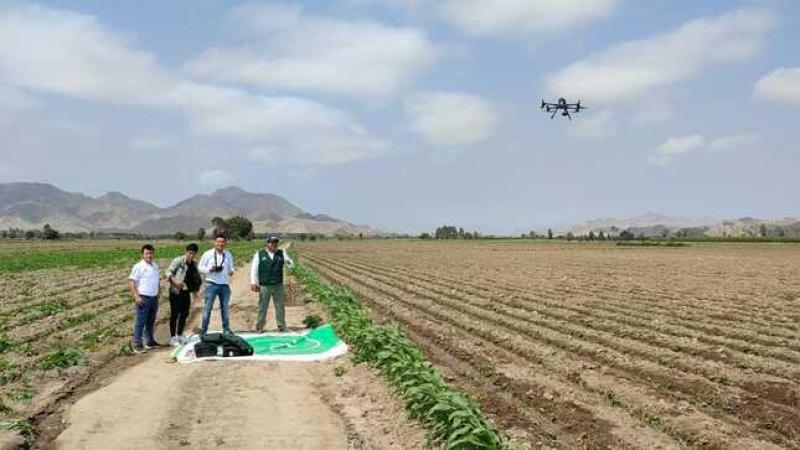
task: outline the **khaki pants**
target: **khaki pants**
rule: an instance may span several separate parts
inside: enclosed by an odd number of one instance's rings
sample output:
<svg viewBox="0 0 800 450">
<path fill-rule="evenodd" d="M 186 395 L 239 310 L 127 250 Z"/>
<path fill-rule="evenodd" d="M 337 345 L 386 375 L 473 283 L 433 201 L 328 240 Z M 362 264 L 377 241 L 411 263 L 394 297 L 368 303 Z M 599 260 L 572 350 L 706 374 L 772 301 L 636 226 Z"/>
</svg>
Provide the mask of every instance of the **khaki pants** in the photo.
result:
<svg viewBox="0 0 800 450">
<path fill-rule="evenodd" d="M 261 284 L 259 294 L 259 308 L 257 326 L 257 331 L 263 331 L 266 320 L 266 314 L 268 309 L 270 297 L 274 299 L 277 322 L 279 329 L 286 329 L 285 315 L 284 292 L 283 284 L 266 286 Z"/>
</svg>

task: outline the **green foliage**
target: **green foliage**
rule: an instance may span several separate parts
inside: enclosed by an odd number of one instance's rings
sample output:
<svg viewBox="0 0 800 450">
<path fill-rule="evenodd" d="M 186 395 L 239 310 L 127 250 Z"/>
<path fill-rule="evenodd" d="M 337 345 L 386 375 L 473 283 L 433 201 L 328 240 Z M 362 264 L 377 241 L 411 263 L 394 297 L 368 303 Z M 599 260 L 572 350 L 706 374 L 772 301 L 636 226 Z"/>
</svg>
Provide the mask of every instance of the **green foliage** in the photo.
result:
<svg viewBox="0 0 800 450">
<path fill-rule="evenodd" d="M 344 375 L 346 371 L 345 367 L 342 365 L 338 365 L 333 368 L 333 372 L 336 377 L 340 377 Z"/>
<path fill-rule="evenodd" d="M 46 240 L 55 240 L 60 239 L 60 233 L 55 229 L 50 226 L 50 224 L 45 224 L 42 231 L 42 238 Z"/>
<path fill-rule="evenodd" d="M 64 346 L 51 351 L 42 358 L 37 365 L 41 369 L 46 371 L 48 370 L 57 369 L 62 370 L 80 364 L 86 357 L 85 353 L 82 349 L 74 347 Z"/>
<path fill-rule="evenodd" d="M 57 314 L 70 309 L 69 303 L 64 299 L 56 299 L 52 300 L 47 300 L 40 302 L 27 305 L 19 311 L 23 315 L 20 321 L 23 324 L 27 324 L 44 317 Z"/>
<path fill-rule="evenodd" d="M 10 431 L 14 431 L 27 438 L 35 437 L 36 433 L 36 430 L 32 424 L 28 420 L 22 419 L 10 419 L 0 423 L 0 428 Z"/>
<path fill-rule="evenodd" d="M 496 449 L 509 448 L 513 446 L 482 413 L 473 400 L 464 393 L 453 390 L 446 385 L 438 371 L 424 359 L 423 352 L 412 343 L 396 325 L 384 326 L 375 325 L 356 299 L 343 287 L 326 284 L 314 273 L 301 265 L 296 265 L 293 272 L 298 280 L 330 313 L 332 323 L 338 335 L 347 341 L 353 348 L 355 362 L 365 362 L 378 368 L 405 401 L 407 410 L 411 416 L 420 420 L 428 429 L 429 439 L 447 449 Z"/>
<path fill-rule="evenodd" d="M 79 268 L 89 268 L 124 265 L 133 265 L 141 258 L 140 245 L 130 245 L 126 247 L 119 247 L 104 249 L 78 250 L 55 250 L 49 249 L 45 246 L 35 249 L 6 254 L 3 255 L 3 264 L 0 264 L 0 274 L 45 269 L 72 267 Z M 183 254 L 185 250 L 185 245 L 172 245 L 161 247 L 156 245 L 156 258 L 165 258 L 177 256 Z M 228 249 L 235 255 L 239 251 L 248 253 L 262 247 L 256 244 L 247 242 L 229 244 Z M 206 250 L 210 246 L 201 246 L 200 252 Z"/>
<path fill-rule="evenodd" d="M 32 399 L 36 393 L 35 389 L 29 386 L 26 386 L 21 388 L 16 389 L 12 392 L 10 396 L 14 401 L 19 403 L 26 402 Z"/>
<path fill-rule="evenodd" d="M 241 216 L 234 216 L 227 220 L 228 229 L 233 237 L 243 239 L 249 239 L 252 237 L 253 225 L 251 221 L 245 217 Z"/>
<path fill-rule="evenodd" d="M 3 334 L 0 334 L 0 353 L 4 353 L 5 352 L 13 349 L 16 347 L 17 343 L 15 342 L 10 338 Z"/>
<path fill-rule="evenodd" d="M 307 328 L 313 329 L 317 327 L 322 324 L 323 320 L 320 316 L 316 314 L 312 314 L 305 317 L 302 322 Z"/>
</svg>

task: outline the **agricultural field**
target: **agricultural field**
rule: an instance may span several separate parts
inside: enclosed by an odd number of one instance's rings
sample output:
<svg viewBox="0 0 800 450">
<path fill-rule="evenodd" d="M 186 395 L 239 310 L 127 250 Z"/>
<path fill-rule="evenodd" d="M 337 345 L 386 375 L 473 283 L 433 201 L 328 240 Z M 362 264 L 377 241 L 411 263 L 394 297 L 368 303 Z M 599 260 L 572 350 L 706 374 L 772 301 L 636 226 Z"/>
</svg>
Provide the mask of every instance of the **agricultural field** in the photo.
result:
<svg viewBox="0 0 800 450">
<path fill-rule="evenodd" d="M 397 321 L 443 373 L 447 381 L 468 391 L 496 424 L 510 436 L 533 447 L 582 448 L 800 448 L 800 244 L 728 244 L 694 243 L 685 247 L 622 247 L 604 244 L 533 241 L 383 241 L 306 242 L 298 245 L 299 261 L 329 281 L 348 287 L 379 320 Z"/>
<path fill-rule="evenodd" d="M 127 286 L 127 277 L 131 267 L 139 258 L 140 241 L 84 241 L 53 242 L 0 242 L 0 289 L 4 293 L 0 308 L 0 420 L 17 425 L 23 433 L 31 431 L 25 421 L 13 422 L 35 414 L 48 405 L 68 383 L 79 381 L 95 368 L 117 356 L 127 354 L 133 323 L 132 299 Z M 154 242 L 157 260 L 163 272 L 172 257 L 182 254 L 185 244 L 174 241 Z M 245 263 L 252 250 L 262 243 L 234 243 L 229 247 L 239 259 L 237 263 Z M 159 322 L 165 321 L 169 311 L 166 295 L 166 281 L 163 282 Z"/>
</svg>

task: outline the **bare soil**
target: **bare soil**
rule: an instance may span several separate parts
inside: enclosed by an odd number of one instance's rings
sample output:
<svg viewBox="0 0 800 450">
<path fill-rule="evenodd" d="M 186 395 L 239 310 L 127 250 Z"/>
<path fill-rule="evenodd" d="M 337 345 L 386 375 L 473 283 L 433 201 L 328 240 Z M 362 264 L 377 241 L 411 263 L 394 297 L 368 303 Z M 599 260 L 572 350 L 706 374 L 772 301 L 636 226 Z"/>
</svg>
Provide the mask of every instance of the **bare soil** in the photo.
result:
<svg viewBox="0 0 800 450">
<path fill-rule="evenodd" d="M 607 244 L 488 242 L 351 241 L 301 244 L 301 259 L 329 280 L 347 286 L 371 307 L 376 318 L 399 321 L 453 383 L 470 391 L 489 415 L 512 436 L 531 445 L 570 448 L 800 448 L 800 246 L 773 244 L 698 244 L 677 248 L 625 248 Z"/>
<path fill-rule="evenodd" d="M 185 365 L 173 363 L 166 348 L 140 355 L 126 357 L 110 356 L 101 363 L 76 369 L 86 373 L 37 396 L 37 404 L 29 406 L 41 433 L 33 448 L 94 449 L 121 448 L 238 448 L 348 449 L 421 448 L 424 444 L 424 432 L 419 424 L 406 418 L 401 402 L 393 395 L 379 374 L 365 367 L 351 365 L 348 356 L 324 363 L 246 363 L 208 362 Z M 248 268 L 243 267 L 234 278 L 231 308 L 231 323 L 234 330 L 252 330 L 256 326 L 257 296 L 249 291 Z M 305 304 L 300 289 L 289 279 L 287 283 L 287 320 L 290 327 L 302 327 L 302 319 L 310 312 L 320 313 L 316 304 Z M 165 320 L 169 307 L 162 300 L 157 338 L 162 342 L 168 341 L 168 328 Z M 194 304 L 187 329 L 199 327 L 200 304 Z M 214 307 L 211 328 L 220 328 L 218 307 Z M 272 307 L 268 315 L 268 326 L 275 326 Z M 336 366 L 345 368 L 341 377 L 333 373 Z"/>
</svg>

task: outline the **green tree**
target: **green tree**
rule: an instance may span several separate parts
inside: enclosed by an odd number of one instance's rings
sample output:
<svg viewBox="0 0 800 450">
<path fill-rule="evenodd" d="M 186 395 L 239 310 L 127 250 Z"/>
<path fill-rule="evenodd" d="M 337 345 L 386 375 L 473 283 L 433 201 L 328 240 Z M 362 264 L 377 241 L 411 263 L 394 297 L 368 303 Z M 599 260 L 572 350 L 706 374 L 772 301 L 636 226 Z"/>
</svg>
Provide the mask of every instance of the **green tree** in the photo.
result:
<svg viewBox="0 0 800 450">
<path fill-rule="evenodd" d="M 588 237 L 588 238 L 590 241 L 594 241 L 595 239 L 595 235 L 593 231 L 590 231 Z"/>
<path fill-rule="evenodd" d="M 188 236 L 185 232 L 181 231 L 177 231 L 174 235 L 174 239 L 177 240 L 182 241 L 187 239 L 189 237 Z"/>
<path fill-rule="evenodd" d="M 759 227 L 759 235 L 762 237 L 766 237 L 767 235 L 767 229 L 766 224 L 762 223 Z"/>
<path fill-rule="evenodd" d="M 36 234 L 34 231 L 30 230 L 29 230 L 25 232 L 25 238 L 29 240 L 35 238 Z"/>
<path fill-rule="evenodd" d="M 58 231 L 50 226 L 50 224 L 45 224 L 42 231 L 42 237 L 47 240 L 55 240 L 60 238 L 60 235 Z"/>
<path fill-rule="evenodd" d="M 213 235 L 226 234 L 229 232 L 229 225 L 227 221 L 221 217 L 213 217 L 211 221 L 213 226 Z"/>
<path fill-rule="evenodd" d="M 206 232 L 206 230 L 202 227 L 198 229 L 195 236 L 197 240 L 201 241 L 204 240 Z"/>
<path fill-rule="evenodd" d="M 252 239 L 253 226 L 252 222 L 244 216 L 235 216 L 226 220 L 227 229 L 235 238 L 248 239 Z"/>
<path fill-rule="evenodd" d="M 549 239 L 553 239 L 553 233 L 552 229 L 548 228 L 547 232 L 548 238 Z"/>
</svg>

